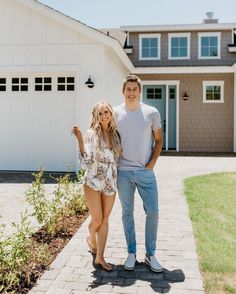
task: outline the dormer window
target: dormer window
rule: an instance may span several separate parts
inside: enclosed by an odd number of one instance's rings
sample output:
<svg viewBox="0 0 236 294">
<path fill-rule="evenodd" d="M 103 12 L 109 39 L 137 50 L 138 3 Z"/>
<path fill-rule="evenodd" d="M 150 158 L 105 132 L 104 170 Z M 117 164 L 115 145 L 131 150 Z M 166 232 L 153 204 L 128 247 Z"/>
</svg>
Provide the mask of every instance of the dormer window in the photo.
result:
<svg viewBox="0 0 236 294">
<path fill-rule="evenodd" d="M 199 59 L 216 59 L 220 58 L 220 45 L 221 33 L 199 33 L 198 36 L 198 45 L 199 43 L 198 50 L 199 54 L 198 55 Z"/>
<path fill-rule="evenodd" d="M 171 59 L 189 59 L 190 57 L 190 33 L 182 33 L 184 34 L 176 33 L 170 33 L 172 34 L 168 34 L 169 45 L 168 47 L 169 49 L 168 54 L 168 58 Z"/>
<path fill-rule="evenodd" d="M 156 60 L 160 59 L 160 34 L 140 34 L 139 37 L 139 59 L 142 60 Z"/>
</svg>

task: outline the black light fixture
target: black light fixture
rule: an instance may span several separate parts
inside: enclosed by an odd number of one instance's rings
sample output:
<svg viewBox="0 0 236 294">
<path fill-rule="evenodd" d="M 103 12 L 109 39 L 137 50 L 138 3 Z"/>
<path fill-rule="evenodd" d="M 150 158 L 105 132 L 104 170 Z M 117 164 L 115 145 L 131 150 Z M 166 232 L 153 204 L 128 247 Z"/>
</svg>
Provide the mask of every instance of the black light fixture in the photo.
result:
<svg viewBox="0 0 236 294">
<path fill-rule="evenodd" d="M 93 88 L 94 86 L 94 82 L 92 81 L 90 75 L 88 79 L 85 83 L 86 86 L 87 84 L 88 88 Z"/>
<path fill-rule="evenodd" d="M 183 96 L 182 95 L 183 100 L 188 100 L 189 98 L 189 97 L 186 91 L 185 92 Z"/>
</svg>

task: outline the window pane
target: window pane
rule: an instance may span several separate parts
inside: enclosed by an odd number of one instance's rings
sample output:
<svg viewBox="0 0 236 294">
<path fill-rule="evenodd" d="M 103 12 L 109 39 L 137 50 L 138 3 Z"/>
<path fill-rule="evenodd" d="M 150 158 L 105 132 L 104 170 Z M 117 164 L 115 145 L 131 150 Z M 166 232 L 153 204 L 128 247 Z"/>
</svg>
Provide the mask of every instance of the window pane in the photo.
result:
<svg viewBox="0 0 236 294">
<path fill-rule="evenodd" d="M 182 47 L 187 47 L 187 37 L 182 37 L 178 39 L 180 40 L 179 45 Z"/>
<path fill-rule="evenodd" d="M 149 57 L 149 49 L 146 49 L 142 48 L 142 57 L 144 58 Z"/>
<path fill-rule="evenodd" d="M 23 84 L 27 84 L 28 82 L 28 78 L 21 78 L 21 83 Z"/>
<path fill-rule="evenodd" d="M 181 53 L 179 54 L 181 58 L 182 57 L 187 57 L 187 48 L 180 48 L 179 52 Z"/>
<path fill-rule="evenodd" d="M 19 85 L 13 85 L 12 87 L 12 91 L 19 91 Z"/>
<path fill-rule="evenodd" d="M 209 56 L 209 52 L 208 48 L 204 47 L 202 47 L 201 50 L 201 56 L 205 57 Z"/>
<path fill-rule="evenodd" d="M 44 79 L 44 83 L 51 83 L 51 77 L 45 77 Z"/>
<path fill-rule="evenodd" d="M 12 84 L 19 84 L 19 78 L 12 78 Z"/>
<path fill-rule="evenodd" d="M 6 86 L 4 85 L 0 85 L 0 91 L 6 91 Z"/>
<path fill-rule="evenodd" d="M 173 46 L 174 47 L 178 47 L 179 45 L 179 38 L 175 37 L 172 37 L 171 40 L 171 48 Z"/>
<path fill-rule="evenodd" d="M 72 77 L 67 77 L 67 83 L 74 83 L 74 79 L 76 78 Z"/>
<path fill-rule="evenodd" d="M 65 83 L 65 77 L 58 77 L 58 83 Z"/>
<path fill-rule="evenodd" d="M 210 46 L 217 46 L 217 37 L 210 37 Z"/>
<path fill-rule="evenodd" d="M 151 38 L 150 41 L 150 46 L 153 47 L 157 47 L 157 38 Z"/>
<path fill-rule="evenodd" d="M 172 48 L 171 51 L 171 57 L 178 57 L 179 56 L 178 49 L 179 48 Z"/>
<path fill-rule="evenodd" d="M 207 93 L 206 96 L 206 100 L 213 100 L 213 93 Z"/>
<path fill-rule="evenodd" d="M 71 84 L 67 85 L 67 91 L 74 91 L 74 85 L 69 85 Z"/>
<path fill-rule="evenodd" d="M 51 91 L 51 85 L 46 85 L 48 84 L 44 85 L 44 91 Z"/>
<path fill-rule="evenodd" d="M 42 91 L 42 85 L 35 85 L 35 91 Z"/>
<path fill-rule="evenodd" d="M 149 39 L 147 38 L 142 38 L 142 47 L 144 47 L 148 48 L 149 46 Z"/>
<path fill-rule="evenodd" d="M 28 86 L 26 85 L 21 85 L 21 91 L 28 91 Z"/>
<path fill-rule="evenodd" d="M 148 88 L 147 91 L 148 94 L 153 94 L 154 93 L 154 89 L 152 88 Z"/>
<path fill-rule="evenodd" d="M 150 51 L 150 57 L 157 57 L 157 48 L 152 48 Z"/>
<path fill-rule="evenodd" d="M 58 85 L 58 91 L 65 91 L 65 85 Z"/>
<path fill-rule="evenodd" d="M 0 78 L 0 84 L 6 84 L 6 78 Z"/>
<path fill-rule="evenodd" d="M 35 83 L 42 83 L 42 78 L 40 77 L 36 77 L 35 79 Z"/>
<path fill-rule="evenodd" d="M 209 46 L 209 37 L 201 37 L 201 46 Z"/>
<path fill-rule="evenodd" d="M 213 87 L 214 92 L 216 92 L 220 93 L 220 91 L 221 87 L 219 86 L 214 86 L 214 89 Z"/>
<path fill-rule="evenodd" d="M 210 52 L 210 56 L 218 56 L 218 48 L 216 47 L 211 47 Z"/>
<path fill-rule="evenodd" d="M 214 100 L 220 100 L 221 98 L 220 97 L 220 93 L 214 93 Z"/>
</svg>

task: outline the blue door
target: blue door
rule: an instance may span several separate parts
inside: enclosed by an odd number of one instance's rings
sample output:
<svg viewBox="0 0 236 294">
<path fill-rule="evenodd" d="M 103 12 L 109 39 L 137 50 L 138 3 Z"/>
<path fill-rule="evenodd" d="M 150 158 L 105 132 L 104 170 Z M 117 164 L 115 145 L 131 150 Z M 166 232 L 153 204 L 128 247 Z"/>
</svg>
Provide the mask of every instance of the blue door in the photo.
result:
<svg viewBox="0 0 236 294">
<path fill-rule="evenodd" d="M 176 97 L 177 89 L 176 85 L 143 85 L 143 102 L 158 109 L 161 116 L 162 129 L 163 135 L 163 149 L 170 150 L 176 150 Z"/>
<path fill-rule="evenodd" d="M 158 109 L 159 113 L 160 113 L 162 126 L 163 136 L 163 149 L 166 149 L 166 86 L 164 85 L 144 85 L 143 88 L 143 102 Z"/>
</svg>

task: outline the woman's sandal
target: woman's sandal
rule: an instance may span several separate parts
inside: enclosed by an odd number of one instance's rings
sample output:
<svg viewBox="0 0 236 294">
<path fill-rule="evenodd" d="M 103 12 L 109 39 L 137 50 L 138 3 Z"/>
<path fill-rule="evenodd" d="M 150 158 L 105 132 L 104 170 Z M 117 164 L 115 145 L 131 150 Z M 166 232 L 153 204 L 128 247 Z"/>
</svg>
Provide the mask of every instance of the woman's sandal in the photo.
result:
<svg viewBox="0 0 236 294">
<path fill-rule="evenodd" d="M 97 249 L 92 247 L 91 243 L 90 242 L 90 237 L 88 236 L 86 240 L 89 247 L 89 251 L 92 255 L 96 255 L 97 253 Z"/>
<path fill-rule="evenodd" d="M 98 263 L 94 262 L 95 269 L 96 268 L 101 269 L 107 271 L 107 272 L 111 272 L 112 270 L 112 265 L 108 263 L 104 262 L 102 265 L 102 263 Z"/>
</svg>

